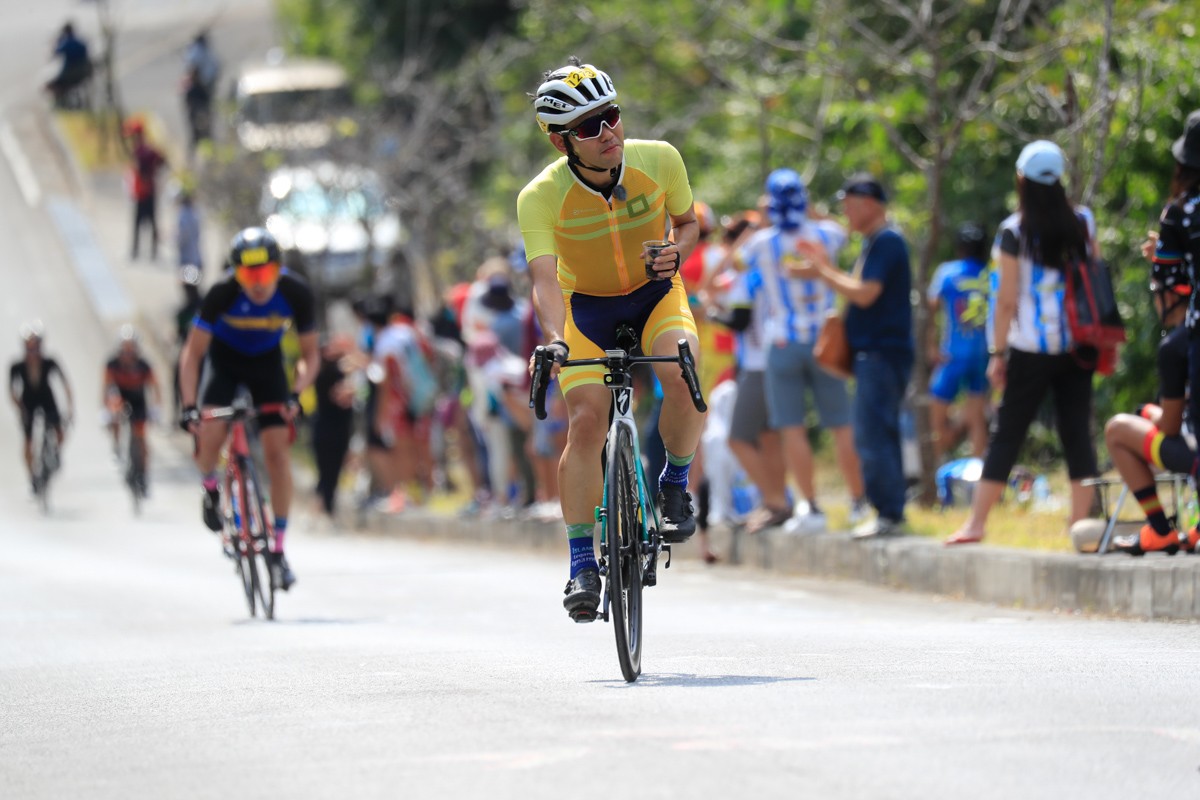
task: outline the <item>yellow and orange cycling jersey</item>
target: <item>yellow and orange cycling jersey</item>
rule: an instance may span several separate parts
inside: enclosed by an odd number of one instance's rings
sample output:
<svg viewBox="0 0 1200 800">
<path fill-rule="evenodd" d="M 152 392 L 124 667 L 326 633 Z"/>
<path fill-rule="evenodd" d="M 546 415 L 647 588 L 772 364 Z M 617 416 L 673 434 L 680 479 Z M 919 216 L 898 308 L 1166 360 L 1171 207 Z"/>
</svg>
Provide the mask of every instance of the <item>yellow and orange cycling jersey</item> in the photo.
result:
<svg viewBox="0 0 1200 800">
<path fill-rule="evenodd" d="M 611 202 L 576 178 L 564 157 L 550 165 L 521 191 L 518 201 L 518 217 L 525 244 L 527 261 L 546 254 L 558 256 L 558 280 L 564 292 L 601 296 L 625 295 L 648 282 L 641 254 L 643 241 L 664 239 L 670 226 L 669 215 L 682 215 L 692 207 L 692 195 L 682 157 L 672 145 L 661 141 L 627 140 L 619 185 L 625 189 L 623 201 L 614 194 Z"/>
</svg>

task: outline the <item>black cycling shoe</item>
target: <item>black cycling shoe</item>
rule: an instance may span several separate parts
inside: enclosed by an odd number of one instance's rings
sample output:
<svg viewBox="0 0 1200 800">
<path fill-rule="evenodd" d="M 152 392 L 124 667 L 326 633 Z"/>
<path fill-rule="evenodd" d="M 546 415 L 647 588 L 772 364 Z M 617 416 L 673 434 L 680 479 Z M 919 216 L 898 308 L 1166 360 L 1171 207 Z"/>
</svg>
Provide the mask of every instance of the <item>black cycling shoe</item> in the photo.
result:
<svg viewBox="0 0 1200 800">
<path fill-rule="evenodd" d="M 203 521 L 209 529 L 215 532 L 221 531 L 222 527 L 222 521 L 219 509 L 219 493 L 217 489 L 209 490 L 205 489 L 202 503 Z"/>
<path fill-rule="evenodd" d="M 696 527 L 693 508 L 691 504 L 691 497 L 681 485 L 665 483 L 660 485 L 657 503 L 662 520 L 660 534 L 664 543 L 673 544 L 686 542 L 695 533 Z"/>
<path fill-rule="evenodd" d="M 601 583 L 598 570 L 594 569 L 585 569 L 567 583 L 564 593 L 566 597 L 562 603 L 573 620 L 578 623 L 593 622 L 597 617 L 597 611 L 601 596 Z"/>
<path fill-rule="evenodd" d="M 267 557 L 271 575 L 272 586 L 287 592 L 296 581 L 295 575 L 291 570 L 283 553 L 272 553 L 268 552 Z"/>
</svg>

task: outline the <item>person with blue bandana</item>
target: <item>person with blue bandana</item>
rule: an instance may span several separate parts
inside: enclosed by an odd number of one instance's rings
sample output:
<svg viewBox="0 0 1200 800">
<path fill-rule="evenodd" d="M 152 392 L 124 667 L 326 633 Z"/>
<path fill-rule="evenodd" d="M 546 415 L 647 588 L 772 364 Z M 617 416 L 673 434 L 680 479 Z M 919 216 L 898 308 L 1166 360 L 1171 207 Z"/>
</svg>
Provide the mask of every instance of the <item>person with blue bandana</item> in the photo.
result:
<svg viewBox="0 0 1200 800">
<path fill-rule="evenodd" d="M 780 432 L 786 464 L 806 501 L 783 527 L 789 533 L 815 533 L 827 528 L 826 514 L 816 501 L 814 459 L 808 439 L 808 398 L 810 394 L 822 424 L 833 437 L 837 462 L 851 495 L 850 524 L 860 522 L 867 514 L 862 477 L 851 430 L 850 403 L 845 381 L 821 370 L 812 352 L 827 314 L 836 309 L 836 293 L 816 276 L 799 276 L 794 272 L 800 261 L 800 248 L 806 243 L 821 250 L 829 261 L 834 263 L 847 240 L 846 231 L 834 221 L 809 218 L 807 192 L 799 173 L 787 168 L 772 171 L 766 182 L 770 226 L 754 234 L 739 253 L 748 270 L 760 274 L 766 313 L 763 334 L 767 351 L 765 385 L 770 428 Z"/>
<path fill-rule="evenodd" d="M 985 329 L 988 315 L 987 292 L 987 242 L 985 230 L 977 223 L 968 221 L 958 229 L 957 244 L 959 259 L 941 264 L 935 272 L 928 289 L 929 307 L 936 320 L 939 310 L 944 312 L 941 346 L 930 360 L 936 367 L 930 380 L 931 412 L 935 454 L 939 460 L 952 446 L 957 437 L 949 428 L 949 408 L 963 388 L 967 394 L 962 427 L 966 432 L 974 457 L 981 458 L 987 442 L 986 410 L 988 349 Z M 931 334 L 936 335 L 936 325 L 932 325 Z"/>
<path fill-rule="evenodd" d="M 236 235 L 231 243 L 229 275 L 212 287 L 202 302 L 180 358 L 180 385 L 183 410 L 179 425 L 197 438 L 195 461 L 202 474 L 204 523 L 213 531 L 221 530 L 217 470 L 218 460 L 228 432 L 226 422 L 209 420 L 202 423 L 196 400 L 207 410 L 231 404 L 240 386 L 248 390 L 254 405 L 283 404 L 284 411 L 261 414 L 257 420 L 269 482 L 275 534 L 269 558 L 272 584 L 287 591 L 295 580 L 284 554 L 284 543 L 293 491 L 287 423 L 298 408 L 294 398 L 315 382 L 320 365 L 313 294 L 305 282 L 282 267 L 280 248 L 272 235 L 263 228 L 247 228 Z M 285 333 L 293 325 L 298 335 L 301 354 L 294 386 L 290 390 L 280 343 Z"/>
</svg>

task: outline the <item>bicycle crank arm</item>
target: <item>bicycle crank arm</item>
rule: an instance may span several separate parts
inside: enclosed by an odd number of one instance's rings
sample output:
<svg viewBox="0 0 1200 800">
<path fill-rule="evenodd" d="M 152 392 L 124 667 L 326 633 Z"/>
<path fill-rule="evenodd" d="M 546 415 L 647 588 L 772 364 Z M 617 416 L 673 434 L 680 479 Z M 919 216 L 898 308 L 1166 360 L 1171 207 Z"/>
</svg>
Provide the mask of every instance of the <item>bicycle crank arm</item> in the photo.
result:
<svg viewBox="0 0 1200 800">
<path fill-rule="evenodd" d="M 608 583 L 606 579 L 603 595 L 602 609 L 598 617 L 601 621 L 609 622 L 609 613 L 610 593 Z"/>
</svg>

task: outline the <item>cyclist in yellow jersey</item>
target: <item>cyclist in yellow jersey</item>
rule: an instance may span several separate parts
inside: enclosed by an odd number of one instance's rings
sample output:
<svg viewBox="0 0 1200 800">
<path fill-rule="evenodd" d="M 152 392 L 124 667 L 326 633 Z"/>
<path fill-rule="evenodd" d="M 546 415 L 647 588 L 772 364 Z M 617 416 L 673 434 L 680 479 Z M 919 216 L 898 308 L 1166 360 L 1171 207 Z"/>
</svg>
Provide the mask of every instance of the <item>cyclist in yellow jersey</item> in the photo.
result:
<svg viewBox="0 0 1200 800">
<path fill-rule="evenodd" d="M 618 329 L 626 327 L 638 335 L 643 350 L 652 355 L 675 355 L 681 337 L 697 352 L 696 326 L 678 270 L 697 242 L 699 229 L 686 170 L 677 150 L 664 141 L 625 140 L 613 82 L 603 71 L 572 58 L 565 67 L 546 73 L 534 99 L 538 123 L 562 155 L 525 187 L 518 200 L 518 214 L 533 282 L 533 302 L 564 393 L 569 415 L 568 442 L 559 466 L 562 508 L 571 550 L 571 575 L 563 605 L 578 622 L 594 620 L 601 589 L 593 543 L 594 508 L 600 503 L 603 489 L 601 462 L 611 401 L 602 367 L 558 367 L 568 359 L 602 357 L 605 350 L 617 348 Z M 705 416 L 695 410 L 677 365 L 655 365 L 664 396 L 660 430 L 668 455 L 657 500 L 663 519 L 661 534 L 666 542 L 685 542 L 695 530 L 691 500 L 686 491 L 688 468 L 699 442 Z M 653 262 L 654 278 L 649 277 L 644 241 L 670 240 Z"/>
</svg>

